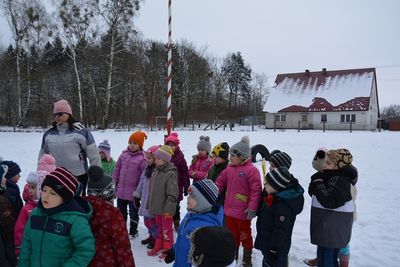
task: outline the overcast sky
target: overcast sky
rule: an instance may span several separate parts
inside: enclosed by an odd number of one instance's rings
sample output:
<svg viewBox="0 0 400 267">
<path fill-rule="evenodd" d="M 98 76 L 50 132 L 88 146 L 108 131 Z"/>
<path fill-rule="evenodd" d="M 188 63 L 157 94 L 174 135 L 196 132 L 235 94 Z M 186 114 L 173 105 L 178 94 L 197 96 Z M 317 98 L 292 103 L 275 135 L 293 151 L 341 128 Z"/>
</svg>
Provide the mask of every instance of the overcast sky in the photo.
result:
<svg viewBox="0 0 400 267">
<path fill-rule="evenodd" d="M 184 39 L 191 42 L 198 48 L 206 48 L 207 53 L 221 58 L 230 52 L 240 51 L 246 61 L 254 71 L 266 74 L 269 78 L 269 85 L 273 84 L 276 74 L 281 73 L 300 72 L 305 70 L 318 71 L 324 67 L 330 70 L 373 67 L 377 69 L 379 99 L 381 108 L 391 104 L 400 104 L 400 0 L 336 0 L 332 1 L 314 0 L 250 0 L 246 1 L 232 0 L 172 0 L 172 36 L 175 41 Z M 146 0 L 142 5 L 139 15 L 136 19 L 136 26 L 146 38 L 167 42 L 167 34 L 168 0 Z M 0 40 L 2 44 L 10 43 L 10 37 L 7 23 L 0 17 Z"/>
</svg>

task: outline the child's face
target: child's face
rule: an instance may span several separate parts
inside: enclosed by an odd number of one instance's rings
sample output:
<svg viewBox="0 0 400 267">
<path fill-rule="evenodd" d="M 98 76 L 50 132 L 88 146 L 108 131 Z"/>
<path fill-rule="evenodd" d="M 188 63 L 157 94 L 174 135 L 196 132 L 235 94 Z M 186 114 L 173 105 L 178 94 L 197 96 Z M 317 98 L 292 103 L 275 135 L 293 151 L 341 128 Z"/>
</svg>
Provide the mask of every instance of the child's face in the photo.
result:
<svg viewBox="0 0 400 267">
<path fill-rule="evenodd" d="M 42 204 L 44 208 L 48 209 L 56 207 L 62 204 L 63 202 L 63 201 L 62 197 L 55 192 L 52 188 L 48 186 L 44 186 L 42 191 L 41 198 Z"/>
<path fill-rule="evenodd" d="M 11 178 L 11 181 L 15 182 L 13 183 L 18 183 L 19 180 L 21 176 L 19 175 L 21 174 L 18 174 Z"/>
<path fill-rule="evenodd" d="M 334 162 L 327 156 L 326 155 L 325 160 L 323 167 L 324 170 L 337 170 L 338 168 Z"/>
<path fill-rule="evenodd" d="M 187 209 L 192 210 L 195 208 L 196 208 L 197 204 L 197 200 L 193 197 L 190 195 L 188 195 L 187 200 Z"/>
<path fill-rule="evenodd" d="M 134 142 L 129 142 L 128 145 L 129 149 L 133 152 L 135 152 L 139 150 L 140 148 L 140 146 Z"/>
<path fill-rule="evenodd" d="M 54 115 L 54 119 L 57 125 L 61 125 L 66 122 L 68 121 L 70 115 L 67 113 L 60 112 L 55 114 Z"/>
<path fill-rule="evenodd" d="M 156 166 L 161 166 L 167 163 L 165 160 L 155 157 L 157 158 L 154 159 Z"/>
<path fill-rule="evenodd" d="M 99 153 L 100 157 L 102 160 L 106 160 L 106 154 L 105 156 L 104 152 L 100 151 Z"/>
<path fill-rule="evenodd" d="M 203 149 L 199 149 L 201 150 L 198 150 L 198 155 L 201 156 L 207 156 L 208 154 L 209 153 L 205 150 Z"/>
<path fill-rule="evenodd" d="M 222 157 L 217 157 L 213 152 L 212 156 L 214 160 L 214 164 L 217 165 L 221 164 L 225 162 L 225 159 L 221 158 Z"/>
<path fill-rule="evenodd" d="M 236 165 L 240 165 L 241 161 L 242 162 L 241 158 L 236 155 L 230 154 L 229 160 L 230 158 L 231 165 L 236 166 Z"/>
<path fill-rule="evenodd" d="M 270 165 L 269 170 L 271 171 L 276 169 L 276 165 L 275 167 L 274 163 L 270 162 Z"/>
<path fill-rule="evenodd" d="M 272 194 L 277 193 L 277 190 L 272 187 L 267 181 L 265 184 L 265 190 L 268 194 Z"/>
<path fill-rule="evenodd" d="M 33 184 L 28 184 L 29 193 L 29 197 L 31 200 L 35 200 L 37 196 L 37 185 Z"/>
<path fill-rule="evenodd" d="M 175 144 L 171 142 L 167 142 L 166 145 L 169 146 L 175 153 L 176 148 Z"/>
<path fill-rule="evenodd" d="M 154 157 L 150 155 L 146 155 L 146 161 L 149 166 L 153 165 L 155 161 Z"/>
</svg>

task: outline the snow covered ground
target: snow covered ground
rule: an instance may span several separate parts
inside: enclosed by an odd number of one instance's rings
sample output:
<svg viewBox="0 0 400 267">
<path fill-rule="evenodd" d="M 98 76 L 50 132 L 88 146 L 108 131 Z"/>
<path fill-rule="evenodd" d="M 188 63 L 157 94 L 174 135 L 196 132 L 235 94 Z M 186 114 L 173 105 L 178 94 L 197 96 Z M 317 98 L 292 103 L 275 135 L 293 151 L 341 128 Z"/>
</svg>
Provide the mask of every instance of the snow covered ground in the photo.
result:
<svg viewBox="0 0 400 267">
<path fill-rule="evenodd" d="M 357 206 L 358 218 L 353 227 L 353 233 L 351 243 L 351 266 L 399 266 L 400 258 L 400 235 L 399 231 L 400 221 L 400 185 L 399 181 L 400 165 L 399 155 L 400 151 L 400 132 L 343 132 L 297 131 L 274 131 L 259 129 L 254 132 L 236 129 L 236 131 L 179 131 L 182 149 L 188 162 L 191 160 L 191 155 L 197 152 L 196 145 L 200 135 L 209 135 L 212 145 L 225 141 L 231 145 L 239 141 L 243 135 L 249 135 L 251 144 L 265 144 L 270 151 L 277 149 L 287 152 L 293 159 L 291 171 L 299 180 L 302 186 L 307 189 L 309 178 L 314 172 L 311 166 L 311 161 L 317 148 L 323 146 L 330 148 L 347 148 L 352 152 L 354 159 L 354 164 L 359 171 Z M 19 185 L 22 189 L 27 173 L 36 169 L 36 163 L 43 133 L 14 133 L 0 132 L 0 156 L 8 160 L 14 160 L 21 166 L 22 176 Z M 309 242 L 310 199 L 306 193 L 304 210 L 297 218 L 292 238 L 292 246 L 289 255 L 290 267 L 304 266 L 302 260 L 307 257 L 314 257 L 317 248 Z M 132 248 L 137 266 L 165 266 L 165 263 L 159 262 L 157 258 L 148 257 L 144 246 L 139 241 L 147 236 L 143 222 L 140 221 L 139 238 L 132 240 Z M 110 130 L 103 132 L 93 132 L 97 144 L 104 139 L 108 139 L 111 145 L 113 158 L 117 159 L 120 153 L 126 146 L 130 132 L 115 132 Z M 149 132 L 144 148 L 163 143 L 163 132 Z M 258 250 L 253 255 L 254 266 L 261 266 L 262 256 Z M 181 215 L 185 215 L 186 205 L 185 199 L 182 203 Z M 256 236 L 255 220 L 253 220 L 253 235 Z M 261 162 L 256 162 L 257 167 L 261 170 Z"/>
</svg>

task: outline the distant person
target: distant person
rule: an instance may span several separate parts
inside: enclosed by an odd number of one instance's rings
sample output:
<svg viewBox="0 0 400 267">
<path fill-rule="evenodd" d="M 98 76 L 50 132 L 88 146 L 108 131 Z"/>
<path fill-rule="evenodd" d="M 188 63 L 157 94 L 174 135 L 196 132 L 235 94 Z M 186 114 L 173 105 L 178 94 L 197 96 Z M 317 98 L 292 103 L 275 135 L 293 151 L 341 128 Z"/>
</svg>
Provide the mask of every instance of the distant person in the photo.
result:
<svg viewBox="0 0 400 267">
<path fill-rule="evenodd" d="M 200 136 L 199 141 L 197 145 L 198 154 L 194 155 L 193 155 L 191 164 L 189 167 L 189 175 L 193 180 L 194 181 L 198 181 L 203 179 L 207 176 L 208 172 L 212 167 L 214 163 L 214 161 L 212 157 L 210 157 L 211 150 L 211 146 L 210 139 L 208 136 Z"/>
<path fill-rule="evenodd" d="M 139 183 L 141 175 L 146 166 L 145 154 L 143 150 L 144 141 L 148 138 L 144 131 L 135 131 L 130 136 L 128 140 L 128 147 L 124 150 L 122 152 L 117 161 L 113 174 L 116 185 L 117 206 L 123 215 L 125 222 L 127 222 L 128 214 L 127 210 L 129 207 L 129 215 L 130 219 L 129 228 L 129 235 L 133 238 L 137 237 L 138 233 L 138 227 L 139 219 L 138 210 L 134 205 L 134 200 L 133 193 L 136 189 Z"/>
<path fill-rule="evenodd" d="M 83 198 L 91 204 L 93 211 L 93 215 L 89 221 L 95 240 L 95 254 L 88 267 L 106 266 L 109 267 L 134 267 L 135 265 L 128 233 L 124 219 L 118 208 L 114 207 L 112 202 L 115 195 L 115 183 L 112 177 L 104 173 L 103 169 L 98 166 L 91 166 L 88 171 L 88 196 Z"/>
<path fill-rule="evenodd" d="M 83 195 L 86 196 L 87 174 L 88 164 L 87 159 L 89 159 L 91 167 L 93 165 L 101 166 L 99 153 L 94 139 L 89 130 L 83 126 L 80 122 L 76 121 L 72 114 L 72 110 L 70 105 L 66 100 L 62 99 L 54 103 L 53 113 L 54 121 L 51 128 L 44 133 L 39 154 L 39 159 L 46 153 L 52 155 L 56 160 L 56 166 L 68 169 L 79 181 L 83 186 Z"/>
<path fill-rule="evenodd" d="M 350 241 L 354 216 L 354 204 L 351 192 L 351 186 L 356 184 L 358 177 L 357 169 L 352 165 L 353 157 L 349 150 L 345 149 L 327 150 L 323 167 L 323 172 L 318 172 L 311 176 L 311 180 L 308 191 L 312 199 L 310 231 L 311 239 L 311 243 L 317 245 L 317 252 L 318 266 L 322 267 L 339 266 L 338 259 L 340 249 L 347 246 Z"/>
<path fill-rule="evenodd" d="M 257 214 L 258 216 L 256 225 L 257 229 L 257 234 L 254 246 L 262 252 L 263 256 L 262 267 L 284 267 L 288 266 L 288 254 L 291 244 L 292 233 L 296 217 L 303 210 L 304 200 L 303 194 L 304 190 L 301 186 L 296 178 L 289 172 L 288 168 L 281 165 L 277 159 L 288 159 L 291 163 L 291 158 L 284 152 L 280 152 L 272 159 L 273 165 L 279 167 L 271 167 L 269 172 L 266 174 L 262 201 Z"/>
<path fill-rule="evenodd" d="M 177 231 L 179 227 L 180 219 L 180 203 L 183 199 L 183 195 L 187 196 L 187 191 L 189 187 L 190 182 L 187 163 L 185 159 L 184 155 L 180 149 L 180 142 L 178 134 L 179 133 L 173 132 L 165 138 L 165 145 L 169 146 L 173 150 L 173 155 L 171 161 L 177 169 L 178 175 L 178 187 L 179 191 L 178 198 L 178 205 L 177 203 L 175 214 L 173 218 L 174 226 L 175 230 Z"/>
<path fill-rule="evenodd" d="M 228 166 L 229 160 L 229 147 L 228 143 L 224 142 L 216 145 L 212 150 L 212 156 L 214 160 L 214 164 L 210 170 L 208 171 L 207 178 L 210 179 L 215 182 L 217 178 L 218 178 L 223 170 Z"/>
<path fill-rule="evenodd" d="M 103 142 L 99 143 L 98 147 L 101 160 L 101 166 L 106 174 L 111 176 L 114 170 L 116 162 L 115 161 L 111 156 L 111 147 L 108 141 L 109 140 L 103 140 Z"/>
<path fill-rule="evenodd" d="M 69 266 L 87 266 L 90 262 L 95 252 L 95 241 L 89 225 L 89 219 L 92 215 L 92 209 L 89 203 L 80 198 L 76 199 L 74 198 L 79 186 L 79 182 L 73 174 L 64 168 L 59 167 L 46 176 L 42 184 L 42 194 L 37 208 L 33 209 L 26 225 L 23 237 L 22 247 L 21 247 L 18 266 L 22 267 L 29 266 L 50 266 L 54 267 Z"/>
<path fill-rule="evenodd" d="M 243 136 L 241 141 L 233 145 L 229 150 L 230 156 L 230 165 L 224 170 L 216 181 L 220 194 L 225 194 L 224 211 L 227 228 L 232 231 L 238 251 L 240 245 L 243 245 L 243 256 L 242 265 L 247 267 L 252 266 L 252 256 L 253 242 L 251 225 L 251 221 L 256 215 L 260 203 L 262 187 L 260 174 L 257 168 L 251 161 L 251 155 L 250 142 L 248 136 Z"/>
<path fill-rule="evenodd" d="M 4 194 L 9 200 L 14 210 L 14 215 L 16 220 L 17 219 L 21 210 L 22 210 L 23 204 L 22 198 L 21 198 L 20 194 L 20 190 L 17 184 L 21 176 L 20 175 L 21 171 L 20 166 L 16 163 L 12 161 L 4 161 L 0 164 L 7 166 L 8 170 L 6 174 L 5 173 L 6 183 L 6 188 Z"/>
</svg>

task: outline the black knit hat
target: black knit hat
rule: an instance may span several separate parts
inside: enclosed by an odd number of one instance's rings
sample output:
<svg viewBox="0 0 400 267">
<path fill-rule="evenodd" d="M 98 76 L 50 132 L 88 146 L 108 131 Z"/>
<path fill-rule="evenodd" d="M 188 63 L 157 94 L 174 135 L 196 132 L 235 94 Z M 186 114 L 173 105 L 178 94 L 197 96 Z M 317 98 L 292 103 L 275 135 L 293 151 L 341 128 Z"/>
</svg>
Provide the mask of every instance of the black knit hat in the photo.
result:
<svg viewBox="0 0 400 267">
<path fill-rule="evenodd" d="M 292 176 L 286 167 L 280 167 L 270 171 L 266 174 L 266 180 L 269 185 L 279 192 L 280 191 L 284 190 L 292 181 Z"/>
<path fill-rule="evenodd" d="M 115 183 L 112 177 L 105 175 L 103 170 L 101 167 L 94 165 L 95 166 L 91 166 L 88 170 L 88 196 L 100 197 L 101 198 L 106 200 L 110 200 L 114 198 L 115 192 Z"/>
<path fill-rule="evenodd" d="M 235 257 L 236 246 L 234 240 L 232 233 L 224 227 L 216 226 L 206 226 L 198 229 L 192 232 L 190 239 L 191 241 L 191 246 L 189 254 L 189 259 L 192 264 L 193 265 L 201 267 L 224 267 L 230 265 L 234 261 Z"/>
<path fill-rule="evenodd" d="M 8 167 L 8 170 L 5 176 L 7 178 L 5 179 L 10 179 L 21 172 L 21 170 L 18 164 L 12 161 L 4 161 L 0 164 L 5 165 Z"/>
<path fill-rule="evenodd" d="M 229 155 L 229 151 L 230 147 L 229 147 L 228 143 L 225 142 L 217 144 L 212 150 L 212 153 L 215 154 L 216 157 L 219 157 L 223 159 L 228 160 Z"/>
<path fill-rule="evenodd" d="M 292 159 L 291 158 L 287 153 L 283 152 L 277 152 L 273 154 L 270 156 L 269 161 L 274 164 L 276 168 L 281 167 L 285 167 L 288 169 L 289 169 L 292 163 Z"/>
<path fill-rule="evenodd" d="M 73 198 L 77 191 L 79 186 L 79 182 L 75 176 L 70 172 L 66 169 L 62 167 L 58 167 L 52 172 L 47 175 L 44 180 L 41 187 L 42 191 L 44 186 L 48 186 L 52 188 L 55 192 L 63 198 L 64 203 L 68 202 Z"/>
</svg>

